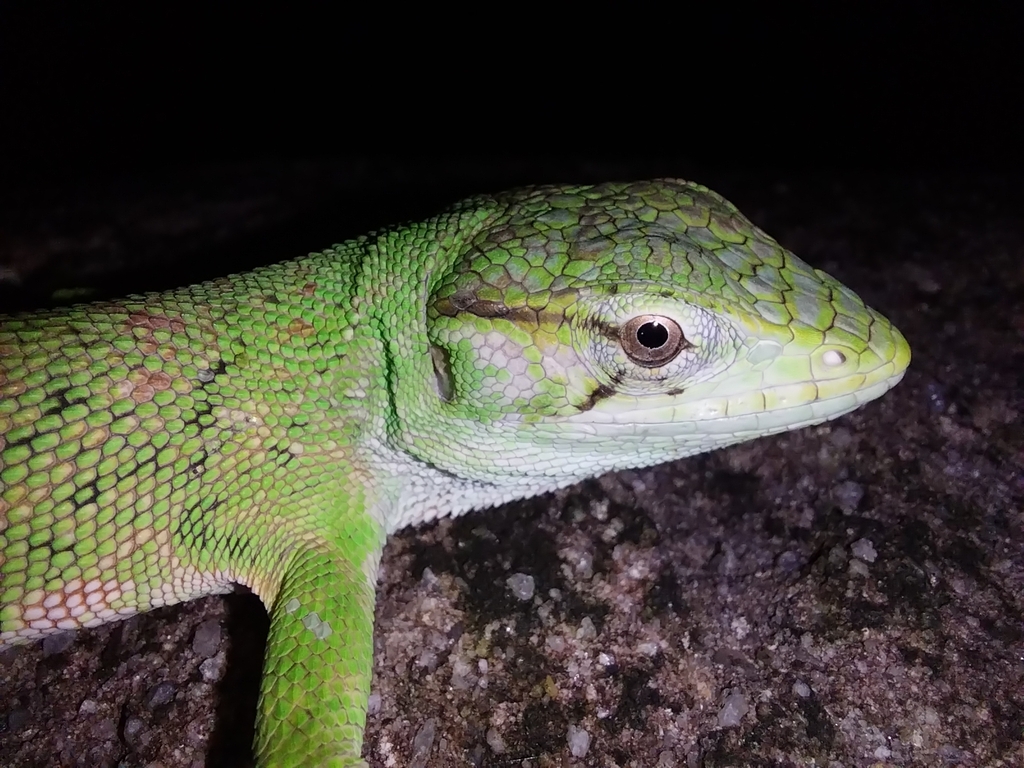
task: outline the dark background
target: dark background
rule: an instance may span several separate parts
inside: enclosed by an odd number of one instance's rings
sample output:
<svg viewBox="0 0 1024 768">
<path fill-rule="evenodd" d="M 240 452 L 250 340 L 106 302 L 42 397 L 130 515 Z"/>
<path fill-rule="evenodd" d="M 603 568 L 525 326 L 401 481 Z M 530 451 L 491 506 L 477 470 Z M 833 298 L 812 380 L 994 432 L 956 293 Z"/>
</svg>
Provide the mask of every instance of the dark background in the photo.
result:
<svg viewBox="0 0 1024 768">
<path fill-rule="evenodd" d="M 6 233 L 6 271 L 0 274 L 0 306 L 10 312 L 66 300 L 68 288 L 86 298 L 177 285 L 303 253 L 389 223 L 424 217 L 464 195 L 531 183 L 596 181 L 672 175 L 700 181 L 732 198 L 745 212 L 758 201 L 743 191 L 805 180 L 819 188 L 845 181 L 869 187 L 881 178 L 972 185 L 982 178 L 1016 179 L 1023 166 L 1020 95 L 1024 90 L 1019 41 L 1024 15 L 1005 3 L 1001 8 L 907 3 L 825 10 L 771 7 L 762 13 L 681 6 L 672 13 L 645 8 L 589 9 L 572 13 L 495 7 L 493 15 L 416 18 L 394 8 L 320 13 L 206 4 L 177 4 L 139 10 L 118 2 L 85 8 L 69 4 L 0 4 L 0 230 Z M 156 226 L 161 240 L 142 258 L 139 247 Z M 1009 180 L 998 194 L 1019 199 L 1018 184 Z"/>
<path fill-rule="evenodd" d="M 597 7 L 570 17 L 506 11 L 474 25 L 436 17 L 427 22 L 385 9 L 381 18 L 174 4 L 139 12 L 117 3 L 88 8 L 57 4 L 4 3 L 0 10 L 0 104 L 3 110 L 0 167 L 6 187 L 216 163 L 349 158 L 370 154 L 441 159 L 470 155 L 551 161 L 553 174 L 574 158 L 681 160 L 700 169 L 816 171 L 899 170 L 1001 170 L 1020 164 L 1020 97 L 1024 80 L 1019 44 L 1022 16 L 1011 4 L 860 4 L 845 11 L 774 8 L 759 16 L 724 7 L 719 16 L 683 6 L 676 17 L 638 8 L 616 16 Z"/>
</svg>

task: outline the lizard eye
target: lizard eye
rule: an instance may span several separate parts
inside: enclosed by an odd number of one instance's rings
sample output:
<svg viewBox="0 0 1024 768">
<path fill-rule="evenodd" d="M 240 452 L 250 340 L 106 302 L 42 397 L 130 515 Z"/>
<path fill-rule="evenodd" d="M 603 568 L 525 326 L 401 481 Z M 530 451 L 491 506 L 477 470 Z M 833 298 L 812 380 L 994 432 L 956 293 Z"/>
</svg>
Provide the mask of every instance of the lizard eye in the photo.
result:
<svg viewBox="0 0 1024 768">
<path fill-rule="evenodd" d="M 651 368 L 659 367 L 671 361 L 685 348 L 692 346 L 687 341 L 679 325 L 668 317 L 656 315 L 640 315 L 631 319 L 619 328 L 619 340 L 624 350 L 633 362 L 641 366 Z"/>
</svg>

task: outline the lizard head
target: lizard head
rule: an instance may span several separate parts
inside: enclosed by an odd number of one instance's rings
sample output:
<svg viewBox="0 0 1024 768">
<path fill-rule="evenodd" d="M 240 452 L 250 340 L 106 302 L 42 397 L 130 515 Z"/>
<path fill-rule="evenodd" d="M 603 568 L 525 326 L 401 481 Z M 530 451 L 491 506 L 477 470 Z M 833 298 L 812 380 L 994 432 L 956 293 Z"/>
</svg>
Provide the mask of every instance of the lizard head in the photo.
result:
<svg viewBox="0 0 1024 768">
<path fill-rule="evenodd" d="M 910 359 L 909 347 L 899 331 L 844 286 L 782 248 L 721 197 L 703 187 L 676 179 L 628 184 L 530 188 L 487 200 L 491 213 L 432 279 L 426 308 L 427 334 L 434 371 L 438 441 L 416 440 L 421 457 L 460 476 L 500 483 L 522 477 L 576 478 L 610 469 L 648 465 L 836 417 L 881 395 L 901 379 Z"/>
</svg>

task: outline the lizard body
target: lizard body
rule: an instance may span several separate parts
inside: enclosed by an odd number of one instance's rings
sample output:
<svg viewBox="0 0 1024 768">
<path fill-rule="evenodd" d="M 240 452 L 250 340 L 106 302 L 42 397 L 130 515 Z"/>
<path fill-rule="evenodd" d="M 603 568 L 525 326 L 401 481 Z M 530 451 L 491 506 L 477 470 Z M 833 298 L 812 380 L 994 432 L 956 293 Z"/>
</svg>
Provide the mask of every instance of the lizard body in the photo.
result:
<svg viewBox="0 0 1024 768">
<path fill-rule="evenodd" d="M 360 756 L 372 665 L 372 621 L 377 569 L 386 535 L 405 526 L 550 491 L 609 470 L 651 465 L 836 417 L 880 395 L 901 380 L 910 352 L 898 330 L 845 287 L 779 246 L 718 195 L 688 181 L 665 180 L 630 184 L 537 187 L 467 200 L 427 222 L 390 228 L 299 259 L 175 291 L 0 319 L 0 642 L 22 642 L 246 584 L 262 599 L 271 616 L 254 748 L 259 766 L 363 765 Z"/>
</svg>

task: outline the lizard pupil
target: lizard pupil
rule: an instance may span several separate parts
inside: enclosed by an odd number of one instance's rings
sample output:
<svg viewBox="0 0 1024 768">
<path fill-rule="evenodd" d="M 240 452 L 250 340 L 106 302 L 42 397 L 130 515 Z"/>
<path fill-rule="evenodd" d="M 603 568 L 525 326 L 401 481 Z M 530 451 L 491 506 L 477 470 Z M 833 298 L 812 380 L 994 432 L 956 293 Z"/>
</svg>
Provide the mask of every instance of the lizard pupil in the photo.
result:
<svg viewBox="0 0 1024 768">
<path fill-rule="evenodd" d="M 642 325 L 637 329 L 636 334 L 637 341 L 642 345 L 648 349 L 655 350 L 663 346 L 668 341 L 669 333 L 665 326 L 656 321 L 650 321 Z"/>
</svg>

